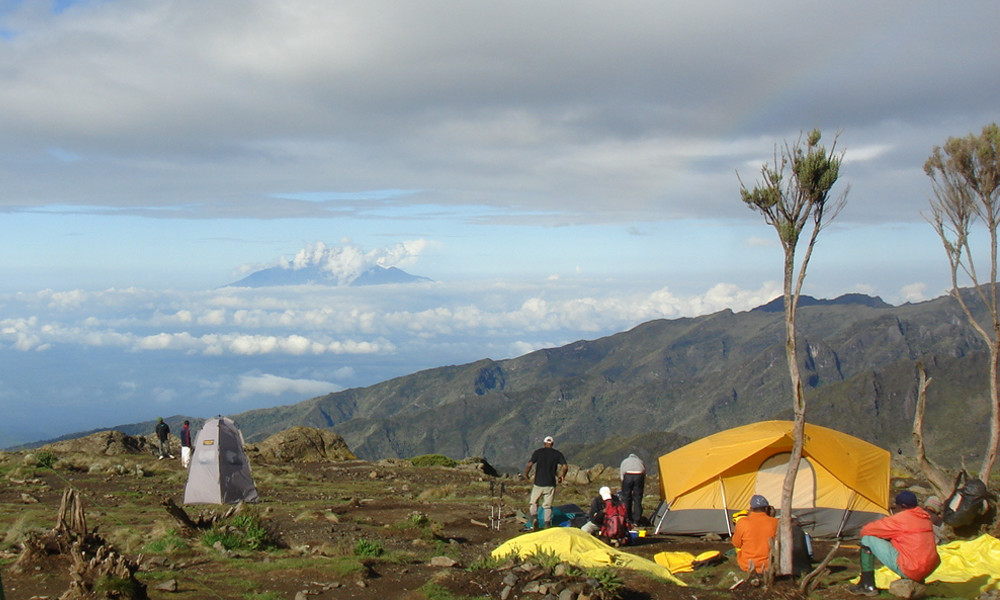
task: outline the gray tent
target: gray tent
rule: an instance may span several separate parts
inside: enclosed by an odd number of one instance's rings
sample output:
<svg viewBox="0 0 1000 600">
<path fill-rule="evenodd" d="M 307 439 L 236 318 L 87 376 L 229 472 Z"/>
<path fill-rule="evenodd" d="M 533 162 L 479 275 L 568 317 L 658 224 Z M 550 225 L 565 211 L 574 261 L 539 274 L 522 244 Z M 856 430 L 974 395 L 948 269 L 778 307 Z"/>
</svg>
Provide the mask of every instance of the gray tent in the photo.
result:
<svg viewBox="0 0 1000 600">
<path fill-rule="evenodd" d="M 206 421 L 196 437 L 184 497 L 184 504 L 214 504 L 246 502 L 255 502 L 258 498 L 249 463 L 243 449 L 243 436 L 232 420 L 224 417 L 219 417 Z"/>
</svg>

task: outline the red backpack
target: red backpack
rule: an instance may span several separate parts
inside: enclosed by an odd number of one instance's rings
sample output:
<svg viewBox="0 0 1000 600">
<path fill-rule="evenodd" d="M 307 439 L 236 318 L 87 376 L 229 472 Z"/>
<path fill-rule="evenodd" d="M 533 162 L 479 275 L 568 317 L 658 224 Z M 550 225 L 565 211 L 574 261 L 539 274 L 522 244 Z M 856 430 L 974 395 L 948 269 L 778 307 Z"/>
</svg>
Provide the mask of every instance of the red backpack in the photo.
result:
<svg viewBox="0 0 1000 600">
<path fill-rule="evenodd" d="M 626 518 L 627 514 L 625 504 L 612 497 L 613 498 L 605 501 L 603 525 L 600 530 L 600 536 L 608 540 L 611 545 L 616 546 L 626 545 L 629 534 Z"/>
</svg>

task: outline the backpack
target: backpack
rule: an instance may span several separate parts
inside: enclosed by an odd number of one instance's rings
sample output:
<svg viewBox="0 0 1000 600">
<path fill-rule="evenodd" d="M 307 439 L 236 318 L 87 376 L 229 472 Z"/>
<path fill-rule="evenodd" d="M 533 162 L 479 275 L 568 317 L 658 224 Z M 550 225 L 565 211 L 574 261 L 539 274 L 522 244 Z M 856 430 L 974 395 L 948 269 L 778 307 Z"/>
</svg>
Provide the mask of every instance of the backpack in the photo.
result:
<svg viewBox="0 0 1000 600">
<path fill-rule="evenodd" d="M 626 545 L 629 535 L 626 518 L 627 514 L 625 504 L 614 498 L 605 501 L 603 524 L 600 530 L 600 536 L 606 539 L 613 546 Z"/>
<path fill-rule="evenodd" d="M 989 493 L 985 484 L 979 478 L 970 478 L 963 470 L 956 479 L 955 490 L 946 503 L 943 516 L 945 523 L 955 528 L 965 527 L 973 524 L 988 508 L 988 501 Z"/>
</svg>

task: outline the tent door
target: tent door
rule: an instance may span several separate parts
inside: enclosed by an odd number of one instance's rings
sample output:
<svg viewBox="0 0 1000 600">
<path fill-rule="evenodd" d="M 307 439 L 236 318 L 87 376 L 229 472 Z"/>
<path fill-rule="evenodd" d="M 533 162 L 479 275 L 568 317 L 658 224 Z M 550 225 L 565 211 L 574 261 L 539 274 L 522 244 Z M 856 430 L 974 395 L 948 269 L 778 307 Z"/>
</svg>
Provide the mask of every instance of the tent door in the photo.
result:
<svg viewBox="0 0 1000 600">
<path fill-rule="evenodd" d="M 779 507 L 784 479 L 791 454 L 786 452 L 773 455 L 764 461 L 758 469 L 754 492 L 767 498 L 775 507 Z M 814 469 L 809 459 L 803 456 L 796 476 L 792 506 L 797 509 L 815 507 L 816 489 L 816 479 Z"/>
</svg>

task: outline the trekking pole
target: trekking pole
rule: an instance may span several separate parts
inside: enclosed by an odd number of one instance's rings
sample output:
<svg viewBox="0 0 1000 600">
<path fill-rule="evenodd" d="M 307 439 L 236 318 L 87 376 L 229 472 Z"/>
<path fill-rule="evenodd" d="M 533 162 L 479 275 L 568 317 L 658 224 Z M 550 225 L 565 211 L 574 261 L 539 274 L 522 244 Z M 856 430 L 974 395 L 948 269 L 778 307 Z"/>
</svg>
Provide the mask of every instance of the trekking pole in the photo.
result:
<svg viewBox="0 0 1000 600">
<path fill-rule="evenodd" d="M 505 483 L 500 481 L 499 492 L 498 515 L 497 514 L 496 530 L 499 531 L 500 529 L 502 515 L 503 509 L 503 498 Z"/>
</svg>

